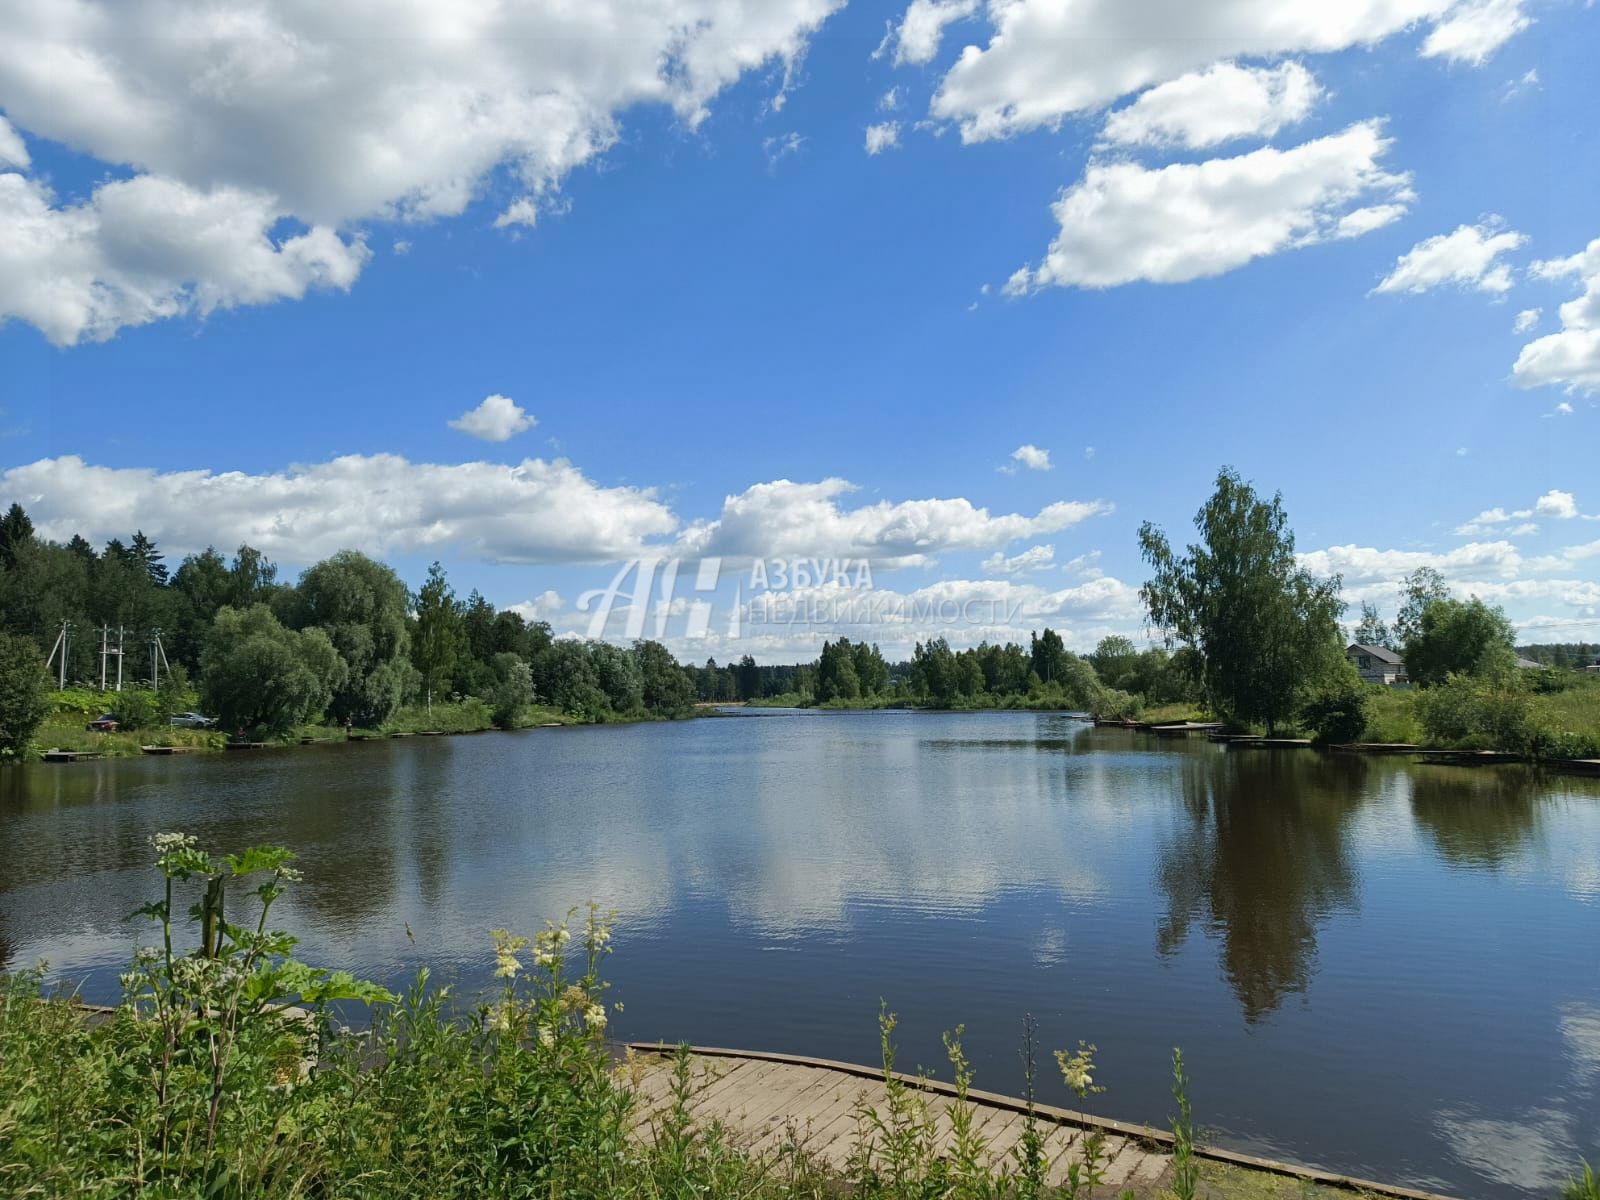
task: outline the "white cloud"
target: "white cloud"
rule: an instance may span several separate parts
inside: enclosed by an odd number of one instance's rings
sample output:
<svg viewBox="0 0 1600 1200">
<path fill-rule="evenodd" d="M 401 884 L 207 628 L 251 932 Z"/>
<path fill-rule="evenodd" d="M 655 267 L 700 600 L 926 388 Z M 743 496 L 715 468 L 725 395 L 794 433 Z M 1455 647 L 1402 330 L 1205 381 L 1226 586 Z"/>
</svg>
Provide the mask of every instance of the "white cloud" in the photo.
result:
<svg viewBox="0 0 1600 1200">
<path fill-rule="evenodd" d="M 988 5 L 993 29 L 986 47 L 968 45 L 943 79 L 930 107 L 934 117 L 959 122 L 963 139 L 972 143 L 1058 123 L 1063 116 L 1095 110 L 1121 97 L 1184 75 L 1226 58 L 1269 58 L 1298 53 L 1325 53 L 1377 42 L 1421 22 L 1460 17 L 1468 7 L 1449 0 L 1363 0 L 1359 3 L 1329 3 L 1325 0 L 1238 0 L 1225 4 L 1175 4 L 1168 0 L 1006 0 Z M 1436 52 L 1464 56 L 1469 45 L 1483 45 L 1484 37 L 1468 37 L 1464 25 L 1443 36 Z"/>
<path fill-rule="evenodd" d="M 1350 544 L 1302 554 L 1300 560 L 1312 573 L 1324 577 L 1339 573 L 1348 582 L 1395 580 L 1421 567 L 1431 567 L 1448 578 L 1515 577 L 1523 563 L 1522 557 L 1513 544 L 1501 540 L 1487 543 L 1472 542 L 1445 553 L 1378 549 Z"/>
<path fill-rule="evenodd" d="M 515 435 L 534 427 L 538 421 L 508 397 L 498 394 L 490 394 L 478 405 L 448 422 L 450 427 L 473 437 L 492 442 L 503 442 Z"/>
<path fill-rule="evenodd" d="M 1462 225 L 1450 234 L 1437 235 L 1421 241 L 1398 259 L 1392 272 L 1373 289 L 1376 293 L 1410 292 L 1421 293 L 1441 285 L 1450 284 L 1492 293 L 1503 293 L 1511 287 L 1510 266 L 1498 261 L 1499 256 L 1523 245 L 1527 240 L 1525 235 L 1511 230 L 1501 230 L 1499 217 L 1491 217 L 1477 225 Z"/>
<path fill-rule="evenodd" d="M 900 126 L 898 122 L 890 121 L 867 126 L 865 133 L 865 148 L 868 155 L 876 155 L 887 149 L 899 147 Z"/>
<path fill-rule="evenodd" d="M 538 563 L 615 561 L 639 555 L 647 539 L 675 533 L 679 522 L 651 489 L 599 486 L 566 460 L 529 459 L 513 466 L 476 462 L 448 465 L 413 463 L 397 455 L 353 455 L 268 474 L 97 467 L 75 456 L 41 460 L 0 473 L 0 493 L 22 501 L 44 537 L 63 541 L 78 532 L 95 541 L 127 534 L 128 513 L 172 555 L 246 541 L 272 557 L 292 563 L 308 563 L 347 547 L 378 554 L 442 551 L 494 562 Z"/>
<path fill-rule="evenodd" d="M 1575 411 L 1571 403 L 1564 401 L 1558 402 L 1553 412 L 1556 415 L 1572 415 Z"/>
<path fill-rule="evenodd" d="M 361 265 L 350 244 L 350 229 L 368 219 L 428 220 L 462 213 L 499 167 L 516 191 L 507 214 L 529 215 L 555 195 L 568 173 L 606 150 L 619 136 L 618 114 L 642 104 L 664 105 L 691 128 L 706 116 L 711 99 L 746 72 L 773 62 L 792 68 L 812 34 L 843 0 L 784 0 L 737 6 L 714 0 L 600 0 L 559 6 L 522 0 L 490 5 L 441 5 L 382 0 L 360 5 L 310 5 L 274 0 L 223 10 L 206 0 L 49 5 L 0 0 L 0 107 L 21 130 L 142 175 L 102 187 L 93 202 L 35 211 L 48 200 L 40 184 L 22 197 L 13 184 L 2 226 L 27 226 L 32 273 L 20 284 L 7 268 L 8 295 L 0 313 L 40 322 L 54 341 L 110 336 L 117 326 L 188 311 L 172 294 L 186 284 L 194 294 L 236 295 L 239 275 L 259 276 L 259 246 L 282 218 L 309 225 L 319 261 L 338 256 L 347 281 Z M 208 212 L 227 202 L 238 252 L 219 264 L 213 244 L 200 248 L 176 235 L 191 221 L 179 215 L 166 238 L 108 247 L 101 227 L 109 188 L 183 195 Z M 265 297 L 299 294 L 303 280 Z M 127 260 L 146 245 L 136 274 Z"/>
<path fill-rule="evenodd" d="M 1574 495 L 1570 492 L 1552 489 L 1537 500 L 1533 511 L 1537 515 L 1562 519 L 1572 519 L 1579 515 Z"/>
<path fill-rule="evenodd" d="M 1515 319 L 1513 329 L 1515 334 L 1524 334 L 1532 330 L 1538 323 L 1542 312 L 1541 308 L 1536 307 L 1519 311 Z"/>
<path fill-rule="evenodd" d="M 518 612 L 527 622 L 548 621 L 562 612 L 564 605 L 563 599 L 555 590 L 546 590 L 534 598 L 506 606 L 510 611 Z"/>
<path fill-rule="evenodd" d="M 1049 450 L 1040 448 L 1030 443 L 1019 446 L 1010 456 L 1014 463 L 1033 471 L 1048 471 L 1052 469 Z"/>
<path fill-rule="evenodd" d="M 204 192 L 148 175 L 102 184 L 82 203 L 59 207 L 47 186 L 14 172 L 0 175 L 0 322 L 17 317 L 34 325 L 56 346 L 110 338 L 120 328 L 187 313 L 205 316 L 219 309 L 303 296 L 311 287 L 349 289 L 370 255 L 363 241 L 344 239 L 323 225 L 284 238 L 271 235 L 278 218 L 269 196 L 223 187 Z"/>
<path fill-rule="evenodd" d="M 1510 511 L 1498 506 L 1481 512 L 1467 522 L 1457 527 L 1454 532 L 1460 536 L 1479 536 L 1490 533 L 1515 521 L 1526 522 L 1534 516 L 1563 520 L 1577 518 L 1580 513 L 1573 493 L 1553 488 L 1539 497 L 1530 508 Z M 1526 523 L 1502 532 L 1512 536 L 1538 531 L 1537 524 Z"/>
<path fill-rule="evenodd" d="M 1378 163 L 1390 145 L 1377 122 L 1365 122 L 1287 150 L 1266 147 L 1242 156 L 1152 169 L 1132 162 L 1090 162 L 1083 179 L 1065 192 L 1052 208 L 1061 231 L 1038 267 L 1018 269 L 1006 286 L 1009 293 L 1020 294 L 1050 285 L 1102 288 L 1138 281 L 1174 283 L 1222 274 L 1261 256 L 1367 231 L 1346 226 L 1352 217 L 1379 212 L 1382 222 L 1397 217 L 1411 196 L 1408 176 L 1384 171 Z"/>
<path fill-rule="evenodd" d="M 855 489 L 845 479 L 830 478 L 812 484 L 780 480 L 755 485 L 725 500 L 719 517 L 687 530 L 679 545 L 685 556 L 766 557 L 819 556 L 841 559 L 867 559 L 893 567 L 928 563 L 931 555 L 954 549 L 988 549 L 1015 540 L 1061 532 L 1093 516 L 1110 513 L 1114 507 L 1106 501 L 1060 501 L 1047 506 L 1033 517 L 1016 514 L 995 516 L 964 498 L 879 502 L 846 511 L 837 500 Z"/>
<path fill-rule="evenodd" d="M 784 134 L 766 137 L 763 141 L 763 149 L 767 157 L 769 168 L 773 168 L 786 156 L 798 153 L 803 147 L 807 138 L 795 130 Z"/>
<path fill-rule="evenodd" d="M 903 16 L 896 34 L 895 64 L 925 64 L 936 56 L 946 25 L 970 16 L 978 10 L 978 0 L 913 0 Z"/>
<path fill-rule="evenodd" d="M 1469 0 L 1454 7 L 1446 18 L 1435 26 L 1423 44 L 1421 54 L 1428 57 L 1439 56 L 1473 65 L 1481 65 L 1505 42 L 1529 26 L 1532 20 L 1522 11 L 1523 0 Z"/>
<path fill-rule="evenodd" d="M 1578 253 L 1563 259 L 1540 261 L 1529 268 L 1532 277 L 1549 280 L 1577 277 L 1583 288 L 1581 296 L 1560 305 L 1561 331 L 1538 338 L 1523 347 L 1513 367 L 1513 378 L 1523 388 L 1557 384 L 1582 392 L 1600 391 L 1600 237 Z"/>
<path fill-rule="evenodd" d="M 1323 93 L 1312 74 L 1297 62 L 1289 61 L 1272 68 L 1242 68 L 1230 62 L 1217 63 L 1204 71 L 1189 74 L 1144 91 L 1133 104 L 1108 115 L 1102 135 L 1107 142 L 1135 145 L 1205 148 L 1240 137 L 1271 137 L 1283 127 L 1305 119 Z"/>
<path fill-rule="evenodd" d="M 23 140 L 4 115 L 0 113 L 0 167 L 10 167 L 26 169 L 30 164 L 31 160 Z"/>
<path fill-rule="evenodd" d="M 1033 546 L 1017 555 L 1008 557 L 998 550 L 984 559 L 981 565 L 984 572 L 990 575 L 1018 575 L 1038 571 L 1051 566 L 1054 561 L 1054 546 L 1047 544 Z"/>
<path fill-rule="evenodd" d="M 879 99 L 878 108 L 883 111 L 893 111 L 899 108 L 901 102 L 899 88 L 896 86 L 891 88 Z"/>
</svg>

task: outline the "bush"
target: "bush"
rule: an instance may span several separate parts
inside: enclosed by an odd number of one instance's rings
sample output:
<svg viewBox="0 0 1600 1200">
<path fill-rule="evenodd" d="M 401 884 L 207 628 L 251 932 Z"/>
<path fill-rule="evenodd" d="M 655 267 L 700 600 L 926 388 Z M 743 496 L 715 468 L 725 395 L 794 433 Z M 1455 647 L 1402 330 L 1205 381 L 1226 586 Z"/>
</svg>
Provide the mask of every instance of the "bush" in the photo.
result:
<svg viewBox="0 0 1600 1200">
<path fill-rule="evenodd" d="M 34 733 L 50 709 L 49 688 L 43 657 L 31 641 L 0 633 L 0 756 L 19 755 L 25 751 Z"/>
<path fill-rule="evenodd" d="M 1421 692 L 1416 701 L 1421 726 L 1429 741 L 1442 746 L 1470 750 L 1497 750 L 1520 754 L 1533 753 L 1535 736 L 1528 695 L 1517 679 L 1511 676 L 1484 679 L 1454 675 L 1444 684 Z"/>
<path fill-rule="evenodd" d="M 156 693 L 141 689 L 132 689 L 114 695 L 109 710 L 123 730 L 131 731 L 155 727 L 165 724 L 167 714 Z"/>
<path fill-rule="evenodd" d="M 1302 710 L 1301 721 L 1311 733 L 1314 742 L 1320 745 L 1354 742 L 1360 739 L 1368 725 L 1370 713 L 1370 693 L 1361 683 L 1341 680 L 1338 684 L 1314 693 Z"/>
</svg>

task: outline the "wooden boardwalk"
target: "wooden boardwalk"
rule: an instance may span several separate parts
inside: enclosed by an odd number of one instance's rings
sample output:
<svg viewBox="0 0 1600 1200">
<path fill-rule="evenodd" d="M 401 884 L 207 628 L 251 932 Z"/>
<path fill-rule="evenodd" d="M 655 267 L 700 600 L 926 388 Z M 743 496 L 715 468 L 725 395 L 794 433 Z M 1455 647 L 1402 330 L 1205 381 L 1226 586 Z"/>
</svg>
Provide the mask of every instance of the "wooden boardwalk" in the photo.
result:
<svg viewBox="0 0 1600 1200">
<path fill-rule="evenodd" d="M 884 1111 L 884 1084 L 880 1070 L 830 1060 L 695 1046 L 692 1050 L 690 1110 L 697 1122 L 720 1121 L 736 1143 L 757 1155 L 776 1150 L 792 1139 L 826 1168 L 843 1172 L 858 1148 L 864 1130 L 858 1115 L 864 1103 Z M 1071 1162 L 1080 1160 L 1086 1134 L 1095 1129 L 1103 1133 L 1104 1196 L 1127 1189 L 1142 1197 L 1159 1195 L 1170 1182 L 1170 1132 L 1037 1104 L 1051 1184 L 1060 1185 Z M 672 1104 L 672 1050 L 655 1044 L 628 1044 L 630 1066 L 621 1070 L 638 1097 L 633 1137 L 649 1142 Z M 1211 1148 L 1197 1148 L 1197 1158 L 1379 1197 L 1407 1200 L 1447 1200 L 1433 1193 L 1350 1178 L 1319 1170 Z M 990 1164 L 1005 1167 L 1024 1130 L 1026 1107 L 1020 1099 L 972 1089 L 967 1093 L 975 1111 L 974 1126 L 987 1143 Z M 949 1114 L 955 1091 L 949 1084 L 898 1074 L 897 1079 L 919 1090 L 936 1125 L 939 1149 L 946 1152 L 954 1139 Z"/>
</svg>

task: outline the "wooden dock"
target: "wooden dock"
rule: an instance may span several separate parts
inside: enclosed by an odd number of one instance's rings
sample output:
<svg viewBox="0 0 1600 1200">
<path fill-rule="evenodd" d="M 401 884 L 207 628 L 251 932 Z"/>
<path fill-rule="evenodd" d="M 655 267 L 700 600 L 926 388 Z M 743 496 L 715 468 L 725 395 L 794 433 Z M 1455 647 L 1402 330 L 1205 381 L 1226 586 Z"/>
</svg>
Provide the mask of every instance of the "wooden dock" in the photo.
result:
<svg viewBox="0 0 1600 1200">
<path fill-rule="evenodd" d="M 142 754 L 157 756 L 166 756 L 193 753 L 195 748 L 191 746 L 153 745 L 141 745 Z"/>
<path fill-rule="evenodd" d="M 228 751 L 261 750 L 267 747 L 267 742 L 231 741 L 224 742 L 224 749 Z"/>
<path fill-rule="evenodd" d="M 41 761 L 49 763 L 70 763 L 80 761 L 99 759 L 103 756 L 101 752 L 95 751 L 84 752 L 55 749 L 50 749 L 41 752 Z"/>
<path fill-rule="evenodd" d="M 862 1105 L 875 1105 L 883 1113 L 884 1085 L 882 1070 L 825 1059 L 718 1048 L 692 1047 L 690 1111 L 697 1122 L 721 1122 L 735 1142 L 756 1155 L 773 1152 L 793 1140 L 825 1168 L 843 1172 L 860 1146 L 863 1128 L 857 1117 Z M 1036 1105 L 1052 1186 L 1062 1183 L 1070 1163 L 1081 1159 L 1085 1135 L 1094 1130 L 1103 1134 L 1104 1195 L 1131 1190 L 1137 1196 L 1158 1196 L 1171 1181 L 1170 1131 L 1103 1118 L 1045 1105 Z M 631 1043 L 621 1075 L 638 1096 L 633 1137 L 650 1142 L 672 1105 L 673 1050 L 653 1043 Z M 1342 1176 L 1321 1170 L 1218 1149 L 1197 1147 L 1197 1158 L 1372 1196 L 1411 1200 L 1447 1200 L 1436 1194 Z M 974 1128 L 985 1138 L 990 1163 L 1005 1167 L 1025 1128 L 1027 1105 L 1020 1099 L 973 1089 L 967 1095 L 975 1110 Z M 937 1127 L 940 1148 L 948 1148 L 953 1136 L 949 1114 L 956 1090 L 949 1084 L 897 1073 L 895 1078 L 918 1091 Z"/>
</svg>

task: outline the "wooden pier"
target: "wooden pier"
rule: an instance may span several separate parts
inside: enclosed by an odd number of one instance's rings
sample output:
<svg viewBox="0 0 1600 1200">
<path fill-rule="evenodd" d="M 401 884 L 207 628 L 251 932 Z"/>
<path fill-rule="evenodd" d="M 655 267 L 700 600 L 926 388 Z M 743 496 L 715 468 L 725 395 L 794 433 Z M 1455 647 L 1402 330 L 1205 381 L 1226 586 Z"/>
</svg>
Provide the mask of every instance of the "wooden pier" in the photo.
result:
<svg viewBox="0 0 1600 1200">
<path fill-rule="evenodd" d="M 690 1113 L 698 1123 L 721 1122 L 736 1143 L 756 1155 L 772 1152 L 793 1141 L 826 1168 L 843 1172 L 860 1145 L 863 1127 L 857 1118 L 863 1104 L 884 1110 L 884 1082 L 882 1070 L 825 1059 L 718 1048 L 692 1047 Z M 1128 1189 L 1141 1198 L 1160 1196 L 1171 1181 L 1171 1132 L 1036 1104 L 1052 1186 L 1061 1183 L 1071 1162 L 1080 1160 L 1085 1137 L 1092 1130 L 1103 1134 L 1104 1188 L 1095 1194 L 1114 1195 Z M 650 1141 L 673 1103 L 673 1050 L 653 1043 L 632 1043 L 620 1073 L 638 1097 L 633 1137 Z M 1299 1180 L 1307 1188 L 1316 1185 L 1398 1200 L 1447 1200 L 1433 1193 L 1346 1177 L 1321 1170 L 1213 1148 L 1196 1147 L 1197 1158 L 1231 1167 Z M 972 1089 L 967 1096 L 974 1109 L 974 1127 L 986 1141 L 992 1166 L 1005 1166 L 1025 1127 L 1027 1105 L 1020 1099 Z M 949 1148 L 953 1135 L 949 1114 L 956 1090 L 949 1084 L 898 1073 L 894 1078 L 918 1091 L 936 1125 L 941 1150 Z"/>
<path fill-rule="evenodd" d="M 41 761 L 49 763 L 68 763 L 103 758 L 102 753 L 97 751 L 72 751 L 57 749 L 50 749 L 41 752 Z"/>
<path fill-rule="evenodd" d="M 166 756 L 193 753 L 195 748 L 191 746 L 159 745 L 141 745 L 142 754 L 156 756 Z"/>
</svg>

